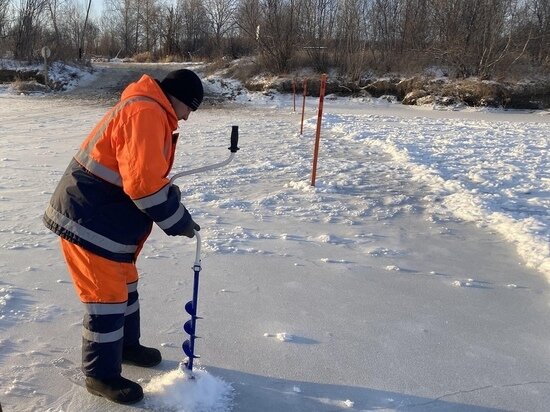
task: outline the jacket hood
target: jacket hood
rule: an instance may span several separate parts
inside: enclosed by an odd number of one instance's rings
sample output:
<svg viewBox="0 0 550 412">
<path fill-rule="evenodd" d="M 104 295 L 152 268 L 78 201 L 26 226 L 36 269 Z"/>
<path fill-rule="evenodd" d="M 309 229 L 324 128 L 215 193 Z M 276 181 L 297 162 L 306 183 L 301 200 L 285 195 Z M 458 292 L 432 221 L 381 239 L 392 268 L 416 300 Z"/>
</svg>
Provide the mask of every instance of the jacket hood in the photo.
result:
<svg viewBox="0 0 550 412">
<path fill-rule="evenodd" d="M 138 96 L 145 96 L 155 100 L 157 102 L 163 107 L 167 114 L 170 123 L 174 130 L 177 128 L 178 122 L 177 116 L 170 102 L 157 81 L 148 75 L 144 75 L 136 82 L 132 83 L 126 87 L 121 96 L 121 100 L 126 100 L 126 99 Z"/>
</svg>

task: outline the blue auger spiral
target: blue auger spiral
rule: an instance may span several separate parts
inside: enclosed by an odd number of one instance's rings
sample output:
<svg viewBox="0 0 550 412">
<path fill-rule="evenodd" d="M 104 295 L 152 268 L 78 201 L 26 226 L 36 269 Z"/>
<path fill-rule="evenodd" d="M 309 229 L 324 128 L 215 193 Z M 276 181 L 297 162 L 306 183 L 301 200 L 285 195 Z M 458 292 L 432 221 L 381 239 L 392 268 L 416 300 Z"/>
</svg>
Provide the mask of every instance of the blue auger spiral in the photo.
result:
<svg viewBox="0 0 550 412">
<path fill-rule="evenodd" d="M 194 273 L 193 296 L 192 300 L 187 302 L 185 306 L 186 311 L 192 318 L 186 322 L 183 327 L 184 331 L 189 335 L 189 339 L 185 340 L 182 345 L 183 352 L 187 356 L 187 360 L 185 364 L 186 368 L 190 371 L 192 371 L 194 359 L 201 357 L 195 354 L 195 339 L 199 338 L 196 334 L 196 320 L 201 318 L 197 316 L 198 293 L 199 285 L 199 274 L 201 269 L 200 260 L 197 260 L 193 267 Z M 196 231 L 197 243 L 200 244 L 200 236 Z"/>
</svg>

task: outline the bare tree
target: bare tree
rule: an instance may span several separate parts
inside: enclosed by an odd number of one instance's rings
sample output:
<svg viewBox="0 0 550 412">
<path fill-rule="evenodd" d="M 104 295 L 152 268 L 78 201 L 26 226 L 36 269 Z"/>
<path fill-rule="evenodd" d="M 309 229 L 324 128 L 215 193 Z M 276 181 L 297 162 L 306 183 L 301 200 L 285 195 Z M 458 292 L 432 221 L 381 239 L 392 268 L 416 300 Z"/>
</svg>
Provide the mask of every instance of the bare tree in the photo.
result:
<svg viewBox="0 0 550 412">
<path fill-rule="evenodd" d="M 216 50 L 216 54 L 223 54 L 223 46 L 222 41 L 225 36 L 235 25 L 235 17 L 237 6 L 236 0 L 204 0 L 204 8 L 206 17 L 208 20 L 210 29 L 214 36 L 214 43 Z"/>
<path fill-rule="evenodd" d="M 20 0 L 20 4 L 17 13 L 17 17 L 15 31 L 15 37 L 14 58 L 31 61 L 34 57 L 34 51 L 38 44 L 40 32 L 41 31 L 40 20 L 46 4 L 46 0 Z"/>
<path fill-rule="evenodd" d="M 388 70 L 394 59 L 395 54 L 399 53 L 399 42 L 398 38 L 400 31 L 400 19 L 403 5 L 401 0 L 374 0 L 370 11 L 371 15 L 371 20 L 373 40 L 377 45 L 381 62 Z"/>
<path fill-rule="evenodd" d="M 111 32 L 120 43 L 120 52 L 125 56 L 129 56 L 137 52 L 136 29 L 139 30 L 138 14 L 138 7 L 139 3 L 135 0 L 105 0 L 105 7 L 104 16 L 108 14 L 108 19 Z"/>
<path fill-rule="evenodd" d="M 47 0 L 47 7 L 49 12 L 51 24 L 54 31 L 54 43 L 56 52 L 62 48 L 62 35 L 59 26 L 58 18 L 59 16 L 59 0 Z"/>
<path fill-rule="evenodd" d="M 252 44 L 257 45 L 257 29 L 261 23 L 260 0 L 241 0 L 237 12 L 236 23 L 240 31 L 241 36 L 246 37 Z M 257 52 L 257 47 L 252 50 Z"/>
<path fill-rule="evenodd" d="M 491 76 L 497 64 L 507 56 L 511 51 L 513 42 L 510 22 L 512 21 L 515 0 L 488 0 L 482 2 L 481 13 L 481 21 L 479 27 L 479 35 L 475 42 L 476 46 L 474 56 L 476 60 L 475 74 L 483 78 Z"/>
<path fill-rule="evenodd" d="M 208 24 L 205 8 L 202 0 L 180 0 L 178 6 L 181 10 L 181 22 L 183 29 L 179 41 L 181 49 L 187 57 L 191 58 L 196 54 L 200 53 L 206 42 L 207 32 L 205 28 Z"/>
<path fill-rule="evenodd" d="M 302 5 L 300 19 L 300 26 L 303 42 L 303 46 L 307 52 L 315 68 L 319 71 L 327 71 L 329 63 L 329 51 L 331 45 L 331 41 L 335 34 L 335 29 L 338 10 L 338 1 L 334 0 L 302 0 Z"/>
<path fill-rule="evenodd" d="M 432 44 L 432 49 L 441 60 L 455 68 L 458 76 L 467 77 L 473 75 L 484 77 L 490 76 L 499 61 L 513 52 L 512 23 L 517 0 L 457 0 L 453 2 L 439 0 L 433 8 L 433 19 L 432 23 L 435 40 Z"/>
<path fill-rule="evenodd" d="M 532 0 L 532 10 L 534 30 L 534 39 L 532 51 L 535 63 L 550 65 L 550 0 Z"/>
<path fill-rule="evenodd" d="M 160 19 L 163 23 L 159 28 L 160 41 L 162 45 L 162 52 L 164 56 L 174 56 L 182 53 L 178 46 L 178 42 L 180 26 L 178 23 L 181 19 L 178 8 L 171 4 L 160 10 Z"/>
<path fill-rule="evenodd" d="M 143 27 L 140 40 L 140 49 L 148 52 L 154 55 L 159 51 L 160 45 L 159 39 L 160 31 L 160 26 L 159 22 L 160 16 L 160 6 L 158 5 L 156 0 L 143 0 L 140 17 Z"/>
<path fill-rule="evenodd" d="M 341 0 L 338 15 L 338 28 L 336 34 L 336 61 L 343 72 L 349 75 L 353 79 L 357 81 L 365 67 L 364 62 L 366 23 L 366 17 L 367 11 L 365 3 L 360 0 Z"/>
<path fill-rule="evenodd" d="M 100 25 L 99 29 L 100 31 L 98 39 L 98 47 L 96 53 L 106 56 L 113 57 L 117 55 L 122 49 L 122 43 L 114 24 L 114 20 L 111 16 L 104 12 L 102 17 L 99 21 Z"/>
<path fill-rule="evenodd" d="M 3 38 L 7 36 L 7 34 L 9 26 L 8 11 L 9 13 L 10 0 L 0 0 L 0 38 Z"/>
<path fill-rule="evenodd" d="M 403 0 L 401 11 L 399 30 L 399 42 L 398 49 L 400 53 L 407 51 L 412 51 L 416 52 L 424 50 L 430 42 L 429 25 L 428 17 L 429 15 L 430 5 L 428 0 Z"/>
<path fill-rule="evenodd" d="M 299 0 L 260 0 L 261 22 L 256 31 L 256 36 L 262 56 L 265 60 L 268 66 L 278 72 L 286 72 L 290 67 L 290 61 L 295 51 L 298 40 L 299 29 L 297 16 L 299 15 L 300 8 L 300 4 Z"/>
</svg>

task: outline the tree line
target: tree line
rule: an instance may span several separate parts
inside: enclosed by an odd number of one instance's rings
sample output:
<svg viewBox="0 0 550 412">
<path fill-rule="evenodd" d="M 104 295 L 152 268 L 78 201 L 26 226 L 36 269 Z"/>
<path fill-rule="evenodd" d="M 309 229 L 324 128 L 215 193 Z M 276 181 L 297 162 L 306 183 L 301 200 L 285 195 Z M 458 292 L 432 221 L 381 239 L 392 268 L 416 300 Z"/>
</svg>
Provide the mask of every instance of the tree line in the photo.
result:
<svg viewBox="0 0 550 412">
<path fill-rule="evenodd" d="M 0 0 L 0 55 L 31 61 L 39 58 L 40 47 L 48 45 L 57 59 L 88 59 L 96 56 L 144 59 L 153 61 L 230 58 L 253 56 L 263 68 L 279 74 L 300 67 L 311 66 L 320 71 L 334 69 L 352 79 L 358 79 L 369 71 L 382 73 L 420 70 L 431 65 L 448 68 L 457 77 L 477 76 L 488 78 L 529 70 L 550 73 L 550 0 L 105 0 L 101 16 L 89 16 L 90 4 L 100 0 Z"/>
</svg>

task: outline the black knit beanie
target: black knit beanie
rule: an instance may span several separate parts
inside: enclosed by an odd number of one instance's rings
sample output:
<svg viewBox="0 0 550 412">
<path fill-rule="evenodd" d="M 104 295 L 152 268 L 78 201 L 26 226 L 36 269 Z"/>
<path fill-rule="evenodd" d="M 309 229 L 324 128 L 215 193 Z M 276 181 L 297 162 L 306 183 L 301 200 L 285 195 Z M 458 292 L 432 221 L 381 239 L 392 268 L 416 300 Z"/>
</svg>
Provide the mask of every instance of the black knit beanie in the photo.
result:
<svg viewBox="0 0 550 412">
<path fill-rule="evenodd" d="M 199 77 L 192 70 L 185 69 L 169 72 L 164 79 L 160 83 L 161 87 L 165 93 L 169 94 L 176 98 L 190 107 L 193 111 L 197 110 L 203 99 L 204 93 L 202 83 Z"/>
</svg>

